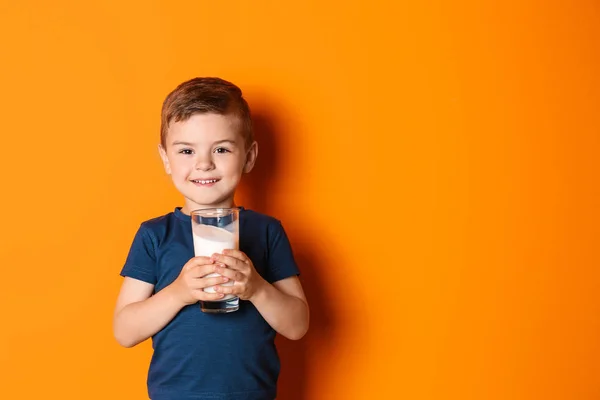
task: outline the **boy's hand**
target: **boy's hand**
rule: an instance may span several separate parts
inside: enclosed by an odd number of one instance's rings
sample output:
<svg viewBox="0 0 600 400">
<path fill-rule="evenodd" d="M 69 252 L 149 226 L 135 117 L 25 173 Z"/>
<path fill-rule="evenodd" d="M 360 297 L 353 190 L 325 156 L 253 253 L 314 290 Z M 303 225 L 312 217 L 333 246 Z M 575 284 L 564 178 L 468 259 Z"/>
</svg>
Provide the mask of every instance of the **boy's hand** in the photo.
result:
<svg viewBox="0 0 600 400">
<path fill-rule="evenodd" d="M 213 286 L 219 287 L 218 285 L 229 281 L 228 277 L 221 276 L 211 277 L 204 277 L 207 275 L 216 272 L 217 267 L 212 259 L 207 257 L 194 257 L 185 264 L 179 276 L 170 286 L 180 301 L 187 305 L 196 303 L 200 300 L 205 301 L 210 301 L 219 300 L 224 297 L 222 293 L 207 293 L 202 289 Z"/>
<path fill-rule="evenodd" d="M 215 254 L 210 258 L 217 263 L 216 272 L 223 276 L 235 281 L 233 286 L 216 286 L 215 290 L 217 293 L 237 295 L 241 300 L 251 300 L 252 297 L 266 282 L 256 271 L 251 260 L 241 251 L 228 249 L 223 251 L 223 254 Z"/>
</svg>

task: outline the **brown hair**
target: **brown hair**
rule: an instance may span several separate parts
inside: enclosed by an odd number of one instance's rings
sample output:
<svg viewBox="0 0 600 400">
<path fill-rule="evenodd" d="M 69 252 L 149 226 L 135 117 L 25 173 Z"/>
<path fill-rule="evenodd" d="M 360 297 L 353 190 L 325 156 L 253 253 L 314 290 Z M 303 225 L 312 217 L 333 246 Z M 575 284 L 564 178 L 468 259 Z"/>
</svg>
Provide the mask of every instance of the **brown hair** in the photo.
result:
<svg viewBox="0 0 600 400">
<path fill-rule="evenodd" d="M 173 122 L 185 121 L 196 114 L 207 113 L 214 113 L 222 115 L 235 115 L 240 119 L 241 133 L 244 138 L 246 149 L 253 143 L 254 139 L 252 123 L 249 106 L 243 97 L 241 89 L 232 83 L 216 77 L 200 77 L 183 82 L 168 95 L 163 103 L 161 114 L 161 145 L 166 149 L 166 141 L 169 125 Z"/>
</svg>

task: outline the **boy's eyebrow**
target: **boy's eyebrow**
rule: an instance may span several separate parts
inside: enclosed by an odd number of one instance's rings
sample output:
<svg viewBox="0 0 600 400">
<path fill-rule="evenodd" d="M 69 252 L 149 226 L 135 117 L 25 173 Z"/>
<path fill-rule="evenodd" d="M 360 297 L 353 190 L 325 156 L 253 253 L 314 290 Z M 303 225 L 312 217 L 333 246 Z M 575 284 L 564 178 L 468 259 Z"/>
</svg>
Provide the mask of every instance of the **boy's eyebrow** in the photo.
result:
<svg viewBox="0 0 600 400">
<path fill-rule="evenodd" d="M 214 142 L 214 144 L 228 143 L 235 144 L 237 143 L 233 140 L 229 139 L 225 139 L 223 140 L 222 140 Z"/>
<path fill-rule="evenodd" d="M 176 141 L 172 143 L 173 146 L 177 145 L 192 146 L 193 146 L 193 144 L 188 142 L 178 141 Z"/>
<path fill-rule="evenodd" d="M 181 141 L 176 141 L 171 144 L 174 146 L 179 145 L 188 146 L 192 146 L 195 144 L 193 143 Z M 213 143 L 213 145 L 225 143 L 237 144 L 236 143 L 234 140 L 229 139 L 225 139 L 223 140 L 217 141 Z"/>
</svg>

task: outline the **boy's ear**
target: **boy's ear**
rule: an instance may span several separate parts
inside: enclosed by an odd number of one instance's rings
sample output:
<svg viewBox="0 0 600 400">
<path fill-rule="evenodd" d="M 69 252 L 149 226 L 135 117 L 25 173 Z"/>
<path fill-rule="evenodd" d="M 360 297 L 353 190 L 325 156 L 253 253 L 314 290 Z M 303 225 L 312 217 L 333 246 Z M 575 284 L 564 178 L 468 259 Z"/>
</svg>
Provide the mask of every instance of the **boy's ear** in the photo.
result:
<svg viewBox="0 0 600 400">
<path fill-rule="evenodd" d="M 243 172 L 246 173 L 250 173 L 253 168 L 255 164 L 258 154 L 258 145 L 256 141 L 251 144 L 251 145 L 247 152 L 246 157 L 246 162 L 244 166 Z"/>
<path fill-rule="evenodd" d="M 170 166 L 166 152 L 166 151 L 161 144 L 158 145 L 158 149 L 161 159 L 162 159 L 165 170 L 165 171 L 169 176 L 171 173 L 171 171 Z"/>
</svg>

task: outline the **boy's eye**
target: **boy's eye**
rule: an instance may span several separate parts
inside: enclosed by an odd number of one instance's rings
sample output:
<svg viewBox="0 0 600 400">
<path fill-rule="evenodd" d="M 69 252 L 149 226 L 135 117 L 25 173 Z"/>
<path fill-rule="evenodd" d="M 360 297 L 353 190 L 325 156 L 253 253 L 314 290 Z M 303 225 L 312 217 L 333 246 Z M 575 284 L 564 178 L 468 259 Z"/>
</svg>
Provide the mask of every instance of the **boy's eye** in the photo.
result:
<svg viewBox="0 0 600 400">
<path fill-rule="evenodd" d="M 215 149 L 215 152 L 218 153 L 222 154 L 224 153 L 228 153 L 231 151 L 227 149 L 222 147 L 219 147 Z"/>
<path fill-rule="evenodd" d="M 183 149 L 179 151 L 180 154 L 184 154 L 189 155 L 193 153 L 194 152 L 190 149 Z"/>
</svg>

